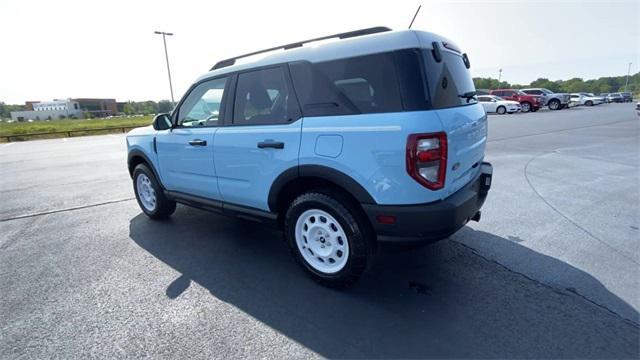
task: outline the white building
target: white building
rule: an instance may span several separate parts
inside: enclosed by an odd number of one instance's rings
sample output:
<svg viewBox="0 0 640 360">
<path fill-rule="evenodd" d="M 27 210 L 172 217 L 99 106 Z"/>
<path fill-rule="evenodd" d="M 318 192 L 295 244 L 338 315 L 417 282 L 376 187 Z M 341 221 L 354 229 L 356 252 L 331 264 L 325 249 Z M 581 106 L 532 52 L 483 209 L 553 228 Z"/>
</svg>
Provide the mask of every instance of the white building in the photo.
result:
<svg viewBox="0 0 640 360">
<path fill-rule="evenodd" d="M 12 119 L 16 121 L 35 120 L 51 120 L 63 118 L 83 118 L 83 113 L 78 102 L 67 99 L 55 99 L 57 100 L 46 102 L 37 102 L 31 103 L 33 110 L 11 112 Z"/>
</svg>

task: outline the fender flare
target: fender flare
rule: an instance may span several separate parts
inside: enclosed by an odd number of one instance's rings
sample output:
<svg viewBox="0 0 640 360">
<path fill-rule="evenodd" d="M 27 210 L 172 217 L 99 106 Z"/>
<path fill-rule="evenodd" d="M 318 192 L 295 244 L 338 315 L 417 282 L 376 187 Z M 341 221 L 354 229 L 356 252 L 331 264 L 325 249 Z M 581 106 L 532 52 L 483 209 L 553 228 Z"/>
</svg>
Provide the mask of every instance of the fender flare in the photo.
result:
<svg viewBox="0 0 640 360">
<path fill-rule="evenodd" d="M 286 185 L 297 178 L 308 177 L 319 178 L 333 183 L 341 187 L 350 193 L 360 204 L 376 204 L 375 201 L 364 187 L 352 178 L 344 173 L 335 169 L 326 166 L 318 165 L 300 165 L 295 167 L 290 168 L 279 175 L 274 181 L 269 192 L 268 199 L 268 205 L 271 211 L 277 211 L 277 203 L 279 195 Z"/>
<path fill-rule="evenodd" d="M 154 164 L 146 154 L 141 150 L 137 149 L 133 149 L 128 153 L 127 164 L 131 177 L 133 173 L 131 166 L 132 159 L 135 157 L 139 157 L 143 159 L 147 164 L 150 168 L 154 175 L 157 181 L 164 190 L 164 187 L 157 171 Z"/>
</svg>

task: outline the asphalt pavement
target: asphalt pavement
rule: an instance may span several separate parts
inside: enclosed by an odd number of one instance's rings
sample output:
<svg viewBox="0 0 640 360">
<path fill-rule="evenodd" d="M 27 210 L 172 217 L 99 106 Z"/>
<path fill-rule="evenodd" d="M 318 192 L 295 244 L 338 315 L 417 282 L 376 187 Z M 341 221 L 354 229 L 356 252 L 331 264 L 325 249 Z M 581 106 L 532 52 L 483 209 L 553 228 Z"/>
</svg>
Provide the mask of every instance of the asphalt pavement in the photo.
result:
<svg viewBox="0 0 640 360">
<path fill-rule="evenodd" d="M 295 265 L 279 232 L 251 222 L 232 219 L 181 206 L 170 220 L 157 223 L 146 218 L 137 207 L 127 169 L 124 135 L 112 135 L 0 144 L 0 358 L 170 357 L 175 358 L 523 358 L 640 358 L 640 121 L 631 104 L 608 104 L 594 107 L 509 115 L 490 115 L 487 158 L 494 166 L 493 186 L 483 210 L 481 222 L 469 224 L 450 238 L 420 250 L 380 252 L 375 265 L 351 291 L 336 291 L 317 286 Z"/>
</svg>

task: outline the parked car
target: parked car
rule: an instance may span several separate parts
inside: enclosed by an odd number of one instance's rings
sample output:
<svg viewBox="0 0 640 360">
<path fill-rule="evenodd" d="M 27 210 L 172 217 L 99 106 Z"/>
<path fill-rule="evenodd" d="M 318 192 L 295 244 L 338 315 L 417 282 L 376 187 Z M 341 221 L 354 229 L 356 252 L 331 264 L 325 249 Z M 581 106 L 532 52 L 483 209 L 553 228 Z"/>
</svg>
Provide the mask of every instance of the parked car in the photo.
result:
<svg viewBox="0 0 640 360">
<path fill-rule="evenodd" d="M 534 95 L 543 96 L 544 101 L 544 105 L 548 106 L 549 109 L 554 110 L 559 110 L 565 108 L 569 106 L 570 98 L 569 94 L 561 93 L 555 93 L 547 89 L 543 88 L 530 88 L 526 89 L 522 89 L 523 92 L 530 95 Z"/>
<path fill-rule="evenodd" d="M 571 93 L 570 96 L 570 100 L 569 107 L 572 107 L 584 105 L 584 98 L 585 98 L 582 94 L 576 93 Z"/>
<path fill-rule="evenodd" d="M 604 97 L 597 96 L 592 93 L 578 93 L 584 97 L 584 101 L 583 105 L 590 106 L 598 105 L 604 103 L 605 101 Z"/>
<path fill-rule="evenodd" d="M 640 115 L 640 103 L 639 101 L 636 105 L 636 111 L 639 117 Z"/>
<path fill-rule="evenodd" d="M 486 113 L 496 113 L 502 115 L 506 113 L 513 113 L 521 111 L 521 104 L 516 101 L 506 100 L 500 97 L 491 95 L 482 95 L 477 97 L 479 102 L 483 107 Z"/>
<path fill-rule="evenodd" d="M 608 101 L 612 103 L 620 103 L 624 102 L 624 99 L 621 93 L 610 93 L 608 96 Z"/>
<path fill-rule="evenodd" d="M 522 111 L 526 113 L 530 111 L 534 112 L 540 109 L 543 105 L 543 97 L 534 95 L 529 95 L 519 90 L 513 89 L 497 89 L 490 91 L 490 95 L 494 95 L 499 97 L 505 100 L 509 100 L 517 102 L 521 105 Z"/>
<path fill-rule="evenodd" d="M 633 101 L 633 97 L 632 93 L 628 92 L 622 92 L 621 95 L 623 99 L 624 102 L 631 102 Z"/>
<path fill-rule="evenodd" d="M 261 51 L 282 50 L 257 59 L 246 55 L 220 61 L 194 83 L 171 113 L 156 115 L 152 126 L 133 130 L 127 134 L 128 164 L 138 205 L 151 220 L 170 217 L 178 203 L 274 225 L 282 230 L 294 257 L 311 277 L 326 286 L 343 287 L 354 283 L 372 262 L 378 243 L 429 243 L 450 236 L 471 220 L 477 221 L 491 184 L 492 165 L 484 161 L 487 135 L 487 117 L 476 97 L 468 58 L 451 41 L 426 31 L 394 31 L 379 27 L 338 34 Z M 333 39 L 313 47 L 301 46 L 313 41 Z M 236 60 L 249 57 L 239 65 Z"/>
<path fill-rule="evenodd" d="M 609 103 L 610 101 L 608 95 L 609 97 L 609 93 L 600 93 L 598 96 L 602 97 L 606 103 Z"/>
</svg>

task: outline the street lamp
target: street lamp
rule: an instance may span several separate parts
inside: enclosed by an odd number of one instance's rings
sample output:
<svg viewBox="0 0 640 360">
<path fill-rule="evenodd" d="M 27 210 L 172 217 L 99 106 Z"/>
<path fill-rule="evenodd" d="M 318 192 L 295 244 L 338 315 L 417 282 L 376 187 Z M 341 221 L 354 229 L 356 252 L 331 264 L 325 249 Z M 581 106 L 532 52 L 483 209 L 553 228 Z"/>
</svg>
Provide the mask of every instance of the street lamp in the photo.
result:
<svg viewBox="0 0 640 360">
<path fill-rule="evenodd" d="M 629 62 L 628 65 L 628 71 L 626 79 L 625 88 L 625 92 L 627 92 L 628 88 L 628 84 L 630 72 L 630 67 L 631 69 L 632 62 Z"/>
<path fill-rule="evenodd" d="M 171 76 L 169 63 L 168 56 L 166 41 L 166 36 L 171 36 L 174 34 L 172 33 L 158 31 L 154 31 L 155 35 L 156 34 L 162 35 L 163 39 L 165 54 L 166 61 L 168 74 L 169 82 L 171 97 L 172 104 L 175 104 L 172 86 Z"/>
</svg>

